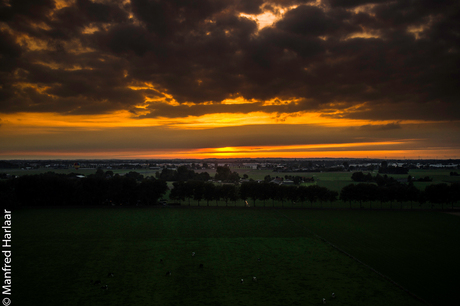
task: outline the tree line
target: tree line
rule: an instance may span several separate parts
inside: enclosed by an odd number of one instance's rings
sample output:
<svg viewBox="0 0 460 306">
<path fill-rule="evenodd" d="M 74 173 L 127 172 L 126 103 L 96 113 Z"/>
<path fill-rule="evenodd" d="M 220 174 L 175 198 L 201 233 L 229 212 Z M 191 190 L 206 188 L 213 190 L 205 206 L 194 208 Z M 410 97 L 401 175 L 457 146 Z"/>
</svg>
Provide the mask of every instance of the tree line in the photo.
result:
<svg viewBox="0 0 460 306">
<path fill-rule="evenodd" d="M 423 204 L 429 202 L 431 206 L 440 205 L 443 210 L 445 204 L 450 205 L 452 209 L 454 204 L 460 201 L 460 183 L 448 184 L 444 183 L 428 185 L 424 190 L 418 190 L 411 181 L 407 184 L 398 183 L 385 185 L 378 185 L 366 183 L 351 184 L 346 186 L 341 189 L 340 196 L 341 200 L 350 204 L 350 208 L 352 202 L 359 202 L 360 206 L 364 203 L 369 203 L 370 205 L 374 202 L 380 202 L 381 207 L 385 203 L 398 203 L 402 209 L 403 202 L 410 202 L 412 208 L 413 203 Z"/>
<path fill-rule="evenodd" d="M 122 176 L 118 175 L 110 176 L 100 172 L 82 179 L 76 177 L 76 175 L 57 174 L 53 172 L 47 172 L 47 173 L 35 175 L 25 175 L 18 178 L 0 181 L 0 195 L 5 205 L 48 206 L 70 206 L 74 205 L 81 206 L 106 205 L 135 205 L 141 203 L 148 205 L 155 204 L 168 190 L 166 181 L 160 180 L 150 177 L 137 176 L 135 172 Z"/>
<path fill-rule="evenodd" d="M 413 183 L 401 183 L 389 177 L 377 175 L 376 177 L 354 173 L 353 177 L 359 179 L 357 184 L 350 184 L 342 188 L 339 193 L 317 185 L 276 185 L 267 181 L 258 182 L 249 180 L 240 184 L 232 182 L 240 179 L 226 167 L 221 167 L 213 177 L 224 183 L 217 184 L 192 173 L 179 170 L 172 174 L 179 180 L 175 181 L 169 195 L 170 201 L 191 205 L 191 201 L 200 205 L 210 206 L 215 202 L 224 201 L 226 205 L 234 205 L 238 201 L 243 201 L 251 206 L 275 206 L 275 201 L 283 206 L 304 206 L 340 200 L 347 204 L 359 203 L 360 207 L 367 203 L 371 208 L 379 202 L 381 207 L 386 203 L 398 205 L 402 208 L 403 203 L 417 204 L 431 203 L 432 207 L 440 205 L 443 210 L 445 205 L 453 207 L 460 199 L 460 184 L 433 184 L 420 191 Z M 57 174 L 52 172 L 36 175 L 26 175 L 14 179 L 0 180 L 0 196 L 4 205 L 48 206 L 84 205 L 155 205 L 168 191 L 166 180 L 149 176 L 145 177 L 137 172 L 130 172 L 122 176 L 109 171 L 105 172 L 99 169 L 96 173 L 80 179 L 77 174 Z"/>
<path fill-rule="evenodd" d="M 422 204 L 427 203 L 431 203 L 432 207 L 439 204 L 443 210 L 445 204 L 450 204 L 452 208 L 454 204 L 460 201 L 460 184 L 456 183 L 450 184 L 444 183 L 428 185 L 424 190 L 420 190 L 414 186 L 413 182 L 431 182 L 432 178 L 427 177 L 418 179 L 414 179 L 409 175 L 407 179 L 407 184 L 402 183 L 393 178 L 386 175 L 382 175 L 378 174 L 374 177 L 369 173 L 365 175 L 361 172 L 354 172 L 351 177 L 353 181 L 358 182 L 358 184 L 350 184 L 341 189 L 340 195 L 340 199 L 345 202 L 349 202 L 351 207 L 351 202 L 359 202 L 360 206 L 364 203 L 380 202 L 381 207 L 385 203 L 390 203 L 390 205 L 395 202 L 401 206 L 405 202 L 410 202 L 411 206 L 415 203 Z"/>
<path fill-rule="evenodd" d="M 190 205 L 191 200 L 197 201 L 199 206 L 201 201 L 205 202 L 207 207 L 211 201 L 223 201 L 227 204 L 241 200 L 246 202 L 250 201 L 252 206 L 260 205 L 265 206 L 275 205 L 275 201 L 281 202 L 282 206 L 286 202 L 292 204 L 296 202 L 304 202 L 308 201 L 312 203 L 321 202 L 333 201 L 337 200 L 338 192 L 329 190 L 329 189 L 315 185 L 307 186 L 293 186 L 281 185 L 265 182 L 259 182 L 254 181 L 244 182 L 239 185 L 233 184 L 227 184 L 217 185 L 212 182 L 186 181 L 172 183 L 174 187 L 171 191 L 170 199 L 174 201 L 184 201 Z"/>
<path fill-rule="evenodd" d="M 156 178 L 167 181 L 186 181 L 190 180 L 197 181 L 208 181 L 213 178 L 206 172 L 201 172 L 197 173 L 193 170 L 188 169 L 186 166 L 181 166 L 176 169 L 172 169 L 164 168 L 161 172 L 157 172 Z M 225 182 L 230 182 L 234 183 L 239 182 L 240 178 L 239 174 L 237 172 L 233 172 L 227 167 L 218 166 L 216 169 L 216 173 L 214 177 L 215 180 L 219 180 Z"/>
</svg>

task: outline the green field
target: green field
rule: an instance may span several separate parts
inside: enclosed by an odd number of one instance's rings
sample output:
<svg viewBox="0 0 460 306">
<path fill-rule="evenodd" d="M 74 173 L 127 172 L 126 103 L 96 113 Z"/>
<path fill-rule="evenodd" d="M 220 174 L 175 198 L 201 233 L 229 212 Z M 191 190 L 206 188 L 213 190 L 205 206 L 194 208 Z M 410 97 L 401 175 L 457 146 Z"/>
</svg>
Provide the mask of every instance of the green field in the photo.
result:
<svg viewBox="0 0 460 306">
<path fill-rule="evenodd" d="M 458 273 L 460 226 L 459 217 L 441 213 L 403 212 L 323 211 L 278 209 L 243 209 L 133 208 L 24 209 L 13 211 L 13 293 L 12 300 L 15 305 L 286 305 L 320 305 L 323 297 L 328 298 L 328 305 L 423 305 L 417 299 L 361 264 L 350 258 L 319 238 L 315 233 L 330 241 L 432 304 L 455 304 Z M 100 280 L 110 288 L 104 291 L 99 285 L 91 285 L 91 280 Z M 107 276 L 108 271 L 116 274 L 113 278 Z M 329 298 L 333 291 L 337 297 L 333 300 Z M 166 271 L 172 271 L 171 276 L 165 276 Z M 252 281 L 252 276 L 257 276 L 257 282 Z M 204 269 L 197 268 L 202 262 Z"/>
<path fill-rule="evenodd" d="M 460 253 L 460 247 L 457 242 L 460 236 L 460 216 L 443 213 L 438 213 L 422 211 L 415 212 L 381 211 L 324 211 L 316 210 L 306 214 L 298 214 L 292 211 L 286 211 L 285 215 L 300 225 L 311 230 L 343 250 L 351 254 L 370 266 L 386 275 L 412 292 L 434 305 L 443 304 L 456 304 L 454 295 L 457 290 L 459 269 L 457 263 Z"/>
</svg>

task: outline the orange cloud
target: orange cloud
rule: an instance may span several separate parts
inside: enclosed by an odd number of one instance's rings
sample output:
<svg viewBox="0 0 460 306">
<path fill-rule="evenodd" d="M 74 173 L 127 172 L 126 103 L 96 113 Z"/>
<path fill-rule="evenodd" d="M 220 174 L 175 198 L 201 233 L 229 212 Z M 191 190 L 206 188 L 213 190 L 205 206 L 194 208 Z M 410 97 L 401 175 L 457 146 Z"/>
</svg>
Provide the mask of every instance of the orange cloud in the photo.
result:
<svg viewBox="0 0 460 306">
<path fill-rule="evenodd" d="M 117 127 L 163 126 L 178 129 L 204 129 L 222 127 L 251 125 L 262 124 L 310 124 L 322 126 L 341 127 L 390 124 L 395 122 L 389 120 L 381 121 L 375 121 L 355 119 L 343 119 L 323 116 L 321 112 L 297 112 L 292 114 L 256 112 L 252 112 L 247 114 L 239 113 L 224 113 L 208 114 L 200 116 L 193 116 L 174 118 L 147 118 L 139 119 L 135 117 L 128 111 L 118 111 L 113 113 L 93 115 L 71 115 L 67 116 L 53 113 L 25 113 L 5 114 L 1 117 L 5 126 L 15 131 L 31 129 L 38 133 L 46 133 L 47 130 L 52 130 L 66 127 L 80 129 L 97 129 Z M 404 123 L 418 123 L 415 121 L 404 121 Z"/>
</svg>

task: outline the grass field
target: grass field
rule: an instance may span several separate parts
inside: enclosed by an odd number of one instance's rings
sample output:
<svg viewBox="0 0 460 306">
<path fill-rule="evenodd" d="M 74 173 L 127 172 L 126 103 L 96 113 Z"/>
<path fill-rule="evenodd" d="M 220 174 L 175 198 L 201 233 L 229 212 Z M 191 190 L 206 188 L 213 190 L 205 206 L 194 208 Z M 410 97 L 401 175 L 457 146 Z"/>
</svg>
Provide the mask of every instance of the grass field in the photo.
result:
<svg viewBox="0 0 460 306">
<path fill-rule="evenodd" d="M 458 289 L 458 277 L 460 270 L 457 263 L 460 256 L 460 245 L 456 242 L 460 237 L 460 216 L 441 213 L 418 211 L 414 212 L 382 211 L 322 211 L 316 210 L 306 214 L 298 214 L 292 211 L 287 211 L 283 213 L 298 224 L 311 230 L 340 248 L 358 258 L 365 263 L 386 275 L 412 292 L 434 305 L 452 305 L 457 303 L 456 293 Z"/>
<path fill-rule="evenodd" d="M 13 293 L 12 300 L 15 305 L 284 305 L 320 305 L 323 297 L 327 297 L 329 305 L 423 305 L 418 300 L 369 269 L 353 260 L 318 238 L 314 233 L 319 234 L 433 304 L 456 301 L 454 272 L 458 274 L 455 266 L 460 254 L 457 242 L 460 234 L 458 217 L 439 213 L 409 213 L 342 211 L 325 211 L 266 209 L 190 209 L 184 208 L 78 209 L 66 208 L 62 209 L 25 209 L 13 211 Z M 107 291 L 91 284 L 91 280 L 100 280 L 109 286 Z M 333 300 L 329 299 L 332 292 L 338 297 Z M 171 277 L 165 276 L 166 271 L 172 271 Z M 108 271 L 116 275 L 112 278 L 107 276 Z M 197 268 L 201 262 L 205 265 L 203 269 Z M 257 276 L 257 283 L 251 280 L 253 276 Z"/>
</svg>

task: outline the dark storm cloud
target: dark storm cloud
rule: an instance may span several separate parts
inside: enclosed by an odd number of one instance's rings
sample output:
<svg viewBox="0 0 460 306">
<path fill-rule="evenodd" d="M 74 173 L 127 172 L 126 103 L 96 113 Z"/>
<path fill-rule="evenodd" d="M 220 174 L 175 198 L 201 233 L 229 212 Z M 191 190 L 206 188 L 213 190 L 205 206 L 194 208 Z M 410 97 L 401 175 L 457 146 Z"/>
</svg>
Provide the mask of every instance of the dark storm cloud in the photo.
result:
<svg viewBox="0 0 460 306">
<path fill-rule="evenodd" d="M 99 26 L 105 23 L 119 22 L 126 22 L 128 19 L 128 12 L 122 8 L 118 1 L 108 1 L 105 3 L 95 3 L 89 0 L 77 0 L 70 5 L 56 10 L 56 2 L 52 0 L 37 1 L 31 0 L 16 0 L 11 2 L 9 6 L 0 7 L 0 22 L 6 22 L 10 28 L 15 30 L 20 34 L 24 33 L 30 36 L 45 39 L 50 39 L 67 40 L 81 35 L 81 30 L 89 24 L 94 23 Z M 46 25 L 46 27 L 37 27 L 37 25 Z"/>
<path fill-rule="evenodd" d="M 19 19 L 23 18 L 25 22 L 26 21 L 41 21 L 46 20 L 46 15 L 50 13 L 56 6 L 54 0 L 45 0 L 41 1 L 29 0 L 17 0 L 13 1 L 8 1 L 8 6 L 4 0 L 0 8 L 0 17 L 2 21 L 10 21 Z"/>
<path fill-rule="evenodd" d="M 306 109 L 299 104 L 301 103 L 294 102 L 282 104 L 264 105 L 264 102 L 251 102 L 253 103 L 230 104 L 222 104 L 218 103 L 214 104 L 206 104 L 184 105 L 175 106 L 163 103 L 151 103 L 147 109 L 151 112 L 147 115 L 138 116 L 140 118 L 153 117 L 151 118 L 160 117 L 166 117 L 171 118 L 193 116 L 200 116 L 208 114 L 225 113 L 241 113 L 245 114 L 260 111 L 268 113 L 292 113 Z M 315 106 L 312 106 L 311 110 L 315 110 Z"/>
<path fill-rule="evenodd" d="M 460 6 L 457 1 L 350 1 L 328 0 L 318 7 L 309 5 L 312 1 L 279 0 L 263 1 L 218 0 L 174 1 L 133 0 L 129 2 L 78 0 L 65 7 L 57 6 L 53 0 L 43 1 L 11 1 L 9 5 L 0 6 L 0 37 L 1 67 L 0 112 L 51 111 L 63 113 L 103 113 L 124 109 L 136 112 L 136 106 L 144 103 L 145 98 L 162 97 L 161 92 L 171 95 L 178 103 L 193 102 L 195 107 L 174 107 L 157 104 L 150 105 L 151 117 L 162 115 L 169 117 L 225 111 L 237 112 L 260 111 L 292 112 L 327 109 L 335 103 L 343 109 L 364 104 L 356 111 L 340 114 L 351 118 L 404 120 L 409 119 L 439 120 L 443 118 L 458 120 L 460 29 Z M 303 102 L 287 107 L 267 107 L 260 103 L 239 106 L 219 105 L 222 100 L 237 96 L 255 100 L 304 98 Z M 259 30 L 255 21 L 239 14 L 258 14 L 268 10 L 277 13 L 280 8 L 297 4 L 272 26 Z M 146 83 L 153 85 L 156 90 L 132 90 L 128 86 Z M 198 106 L 204 102 L 215 102 L 211 105 Z"/>
<path fill-rule="evenodd" d="M 19 45 L 15 42 L 15 38 L 9 33 L 6 31 L 2 30 L 1 32 L 0 30 L 0 52 L 2 55 L 2 57 L 7 57 L 11 58 L 18 57 L 21 55 L 21 49 Z"/>
<path fill-rule="evenodd" d="M 401 123 L 388 123 L 390 124 L 380 125 L 364 125 L 359 128 L 365 130 L 381 131 L 385 131 L 397 129 L 402 129 L 402 126 L 399 124 Z"/>
<path fill-rule="evenodd" d="M 22 51 L 21 47 L 17 44 L 13 35 L 6 31 L 0 30 L 0 83 L 2 84 L 6 83 L 12 71 L 17 67 L 18 63 L 18 59 L 21 57 Z M 0 91 L 0 97 L 4 96 Z"/>
<path fill-rule="evenodd" d="M 389 1 L 385 0 L 329 0 L 328 3 L 333 7 L 337 7 L 352 8 L 364 5 L 371 4 L 384 3 Z"/>
<path fill-rule="evenodd" d="M 434 102 L 422 103 L 409 102 L 403 103 L 376 103 L 366 107 L 366 105 L 361 106 L 348 113 L 345 117 L 352 119 L 367 119 L 371 118 L 375 120 L 386 120 L 390 119 L 395 120 L 410 120 L 441 121 L 445 120 L 452 121 L 458 120 L 458 115 L 460 112 L 460 107 L 459 103 L 447 103 L 439 101 L 432 101 Z M 332 115 L 333 118 L 336 115 Z"/>
<path fill-rule="evenodd" d="M 250 14 L 258 14 L 262 13 L 261 7 L 264 2 L 264 0 L 255 0 L 253 1 L 240 1 L 237 5 L 237 10 L 243 13 Z"/>
<path fill-rule="evenodd" d="M 277 21 L 276 27 L 282 30 L 304 36 L 312 36 L 316 37 L 331 34 L 340 29 L 344 25 L 340 20 L 336 20 L 325 13 L 320 7 L 308 6 L 303 5 L 287 12 L 284 18 L 278 22 Z"/>
</svg>

